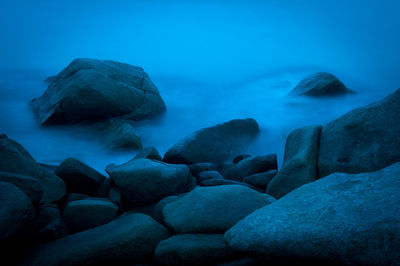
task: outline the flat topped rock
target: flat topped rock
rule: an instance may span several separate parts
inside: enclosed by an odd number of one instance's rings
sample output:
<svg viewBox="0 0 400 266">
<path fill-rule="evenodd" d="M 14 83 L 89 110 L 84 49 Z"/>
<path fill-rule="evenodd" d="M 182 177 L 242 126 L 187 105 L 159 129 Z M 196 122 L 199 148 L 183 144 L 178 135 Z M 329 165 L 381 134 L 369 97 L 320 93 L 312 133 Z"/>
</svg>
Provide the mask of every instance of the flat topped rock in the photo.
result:
<svg viewBox="0 0 400 266">
<path fill-rule="evenodd" d="M 33 100 L 32 103 L 33 108 L 41 124 L 64 123 L 76 123 L 89 120 L 100 120 L 112 117 L 121 116 L 125 116 L 130 119 L 139 120 L 159 114 L 165 111 L 165 105 L 161 97 L 157 88 L 142 68 L 126 64 L 108 60 L 101 61 L 101 60 L 82 58 L 73 61 L 62 71 L 55 77 L 51 81 L 48 88 L 42 96 Z"/>
<path fill-rule="evenodd" d="M 318 97 L 329 96 L 342 95 L 350 93 L 354 93 L 354 91 L 350 90 L 338 79 L 333 75 L 329 73 L 323 72 L 319 72 L 311 75 L 302 80 L 289 94 L 291 96 L 296 96 L 301 95 Z"/>
<path fill-rule="evenodd" d="M 249 118 L 247 119 L 236 119 L 210 127 L 201 129 L 181 140 L 168 150 L 164 156 L 163 161 L 170 163 L 180 163 L 189 164 L 206 162 L 217 163 L 223 163 L 227 158 L 232 157 L 246 147 L 259 133 L 259 127 L 257 123 L 254 119 Z"/>
</svg>

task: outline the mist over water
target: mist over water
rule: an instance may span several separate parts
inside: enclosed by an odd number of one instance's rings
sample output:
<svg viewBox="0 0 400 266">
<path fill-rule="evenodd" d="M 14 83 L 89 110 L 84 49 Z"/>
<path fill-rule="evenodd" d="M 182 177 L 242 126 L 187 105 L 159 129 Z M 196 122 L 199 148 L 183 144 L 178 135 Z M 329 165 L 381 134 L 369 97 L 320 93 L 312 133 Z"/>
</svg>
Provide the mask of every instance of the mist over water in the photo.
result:
<svg viewBox="0 0 400 266">
<path fill-rule="evenodd" d="M 167 113 L 158 119 L 135 123 L 144 146 L 154 145 L 162 154 L 177 141 L 197 129 L 236 118 L 255 117 L 261 128 L 261 135 L 246 152 L 253 154 L 277 153 L 282 158 L 286 136 L 294 129 L 301 126 L 326 123 L 354 108 L 380 99 L 400 87 L 400 38 L 400 20 L 397 15 L 400 8 L 399 1 L 193 1 L 189 2 L 177 1 L 48 1 L 32 2 L 19 0 L 4 4 L 0 12 L 0 70 L 0 131 L 17 140 L 40 162 L 56 164 L 68 157 L 75 157 L 102 171 L 108 163 L 121 163 L 133 157 L 134 153 L 120 153 L 107 151 L 93 139 L 92 131 L 83 125 L 48 127 L 39 127 L 29 107 L 30 100 L 41 95 L 47 87 L 44 78 L 59 73 L 73 58 L 84 57 L 115 60 L 143 67 L 158 87 L 167 107 Z M 326 71 L 335 75 L 358 94 L 337 98 L 316 99 L 304 97 L 285 97 L 302 78 L 317 71 Z"/>
</svg>

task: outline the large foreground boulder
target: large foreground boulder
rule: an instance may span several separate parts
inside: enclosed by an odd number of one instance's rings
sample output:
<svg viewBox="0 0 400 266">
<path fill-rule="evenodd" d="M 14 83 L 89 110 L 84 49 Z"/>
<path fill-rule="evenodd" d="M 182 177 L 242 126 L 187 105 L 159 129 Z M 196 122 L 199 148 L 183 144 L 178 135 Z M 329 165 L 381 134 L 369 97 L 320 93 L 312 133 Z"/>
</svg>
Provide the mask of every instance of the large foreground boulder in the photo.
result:
<svg viewBox="0 0 400 266">
<path fill-rule="evenodd" d="M 339 118 L 325 125 L 322 130 L 321 134 L 318 166 L 319 176 L 322 177 L 337 172 L 355 173 L 375 171 L 380 169 L 400 160 L 400 88 L 397 91 L 380 101 L 351 111 Z"/>
<path fill-rule="evenodd" d="M 0 182 L 0 248 L 4 244 L 9 240 L 15 237 L 21 237 L 29 230 L 26 230 L 28 225 L 33 222 L 34 212 L 34 208 L 31 201 L 25 193 L 21 191 L 18 187 L 10 183 L 4 182 Z"/>
<path fill-rule="evenodd" d="M 288 95 L 295 96 L 302 95 L 318 97 L 327 96 L 331 96 L 342 95 L 350 93 L 354 93 L 354 91 L 350 90 L 338 79 L 334 75 L 324 72 L 319 72 L 311 75 L 302 80 Z"/>
<path fill-rule="evenodd" d="M 80 193 L 89 195 L 93 195 L 104 181 L 107 178 L 101 174 L 97 171 L 89 166 L 78 160 L 73 158 L 67 158 L 55 169 L 55 174 L 63 179 L 66 185 L 68 193 Z"/>
<path fill-rule="evenodd" d="M 380 171 L 369 173 L 354 174 L 337 173 L 298 188 L 272 204 L 258 210 L 248 216 L 233 227 L 225 235 L 225 239 L 231 247 L 240 251 L 249 252 L 272 257 L 297 258 L 332 261 L 339 263 L 357 265 L 396 265 L 400 260 L 400 180 L 400 162 Z"/>
<path fill-rule="evenodd" d="M 174 165 L 148 159 L 134 159 L 119 166 L 109 169 L 109 173 L 114 183 L 120 190 L 123 196 L 132 203 L 153 203 L 165 197 L 172 195 L 186 192 L 192 189 L 196 183 L 195 179 L 190 173 L 188 166 L 184 165 Z"/>
<path fill-rule="evenodd" d="M 204 162 L 220 163 L 224 162 L 227 158 L 232 157 L 245 147 L 248 144 L 259 134 L 259 128 L 257 122 L 253 119 L 236 119 L 212 127 L 200 129 L 177 143 L 173 147 L 168 150 L 164 156 L 164 161 L 170 163 L 179 163 L 190 164 Z"/>
<path fill-rule="evenodd" d="M 145 118 L 159 114 L 165 111 L 165 105 L 156 87 L 142 68 L 126 64 L 108 60 L 82 59 L 77 59 L 72 62 L 52 80 L 44 94 L 32 101 L 33 108 L 41 124 L 62 123 L 73 123 L 90 120 L 99 120 L 112 117 L 121 116 L 136 120 Z"/>
<path fill-rule="evenodd" d="M 176 235 L 160 242 L 157 247 L 154 256 L 159 263 L 166 265 L 214 265 L 224 259 L 232 255 L 232 250 L 227 247 L 222 234 L 184 234 L 182 235 Z"/>
<path fill-rule="evenodd" d="M 40 182 L 43 192 L 41 200 L 42 203 L 49 203 L 61 199 L 65 195 L 66 191 L 65 185 L 62 179 L 41 166 L 33 160 L 32 156 L 19 144 L 9 138 L 5 135 L 0 135 L 0 171 L 5 172 L 9 172 L 35 178 Z"/>
<path fill-rule="evenodd" d="M 158 243 L 169 236 L 168 230 L 149 216 L 141 214 L 127 214 L 105 225 L 101 226 L 65 237 L 33 249 L 24 260 L 23 265 L 70 265 L 116 265 L 127 264 L 131 265 L 135 263 L 151 257 Z"/>
<path fill-rule="evenodd" d="M 163 209 L 163 214 L 166 224 L 172 228 L 176 233 L 219 233 L 224 232 L 240 220 L 255 210 L 264 206 L 272 202 L 271 198 L 265 194 L 261 193 L 242 185 L 220 185 L 222 186 L 204 187 L 198 187 L 181 198 L 173 202 L 166 205 Z"/>
<path fill-rule="evenodd" d="M 272 179 L 267 188 L 267 193 L 277 198 L 281 197 L 304 184 L 312 182 L 316 180 L 318 175 L 317 171 L 318 153 L 321 126 L 307 126 L 295 130 L 289 134 L 286 141 L 284 159 L 284 164 L 278 174 Z"/>
</svg>

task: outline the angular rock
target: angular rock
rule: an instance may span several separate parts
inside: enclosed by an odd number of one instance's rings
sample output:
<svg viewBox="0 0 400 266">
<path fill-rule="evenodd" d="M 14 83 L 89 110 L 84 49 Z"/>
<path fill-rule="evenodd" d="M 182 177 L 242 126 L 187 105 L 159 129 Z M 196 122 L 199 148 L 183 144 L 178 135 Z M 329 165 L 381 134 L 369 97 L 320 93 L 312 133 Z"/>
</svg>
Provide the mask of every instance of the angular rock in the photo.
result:
<svg viewBox="0 0 400 266">
<path fill-rule="evenodd" d="M 189 191 L 195 186 L 195 179 L 190 173 L 189 168 L 185 165 L 174 165 L 147 159 L 135 159 L 116 167 L 112 168 L 109 173 L 114 183 L 118 187 L 125 198 L 133 203 L 149 203 L 156 202 L 164 197 Z"/>
<path fill-rule="evenodd" d="M 375 171 L 380 169 L 400 160 L 400 88 L 392 94 L 384 99 L 364 107 L 358 108 L 351 111 L 339 118 L 329 123 L 324 126 L 321 133 L 319 155 L 318 168 L 319 176 L 322 177 L 337 172 L 355 173 Z"/>
<path fill-rule="evenodd" d="M 137 150 L 142 149 L 142 145 L 140 137 L 136 133 L 136 131 L 131 123 L 127 121 L 123 120 L 114 120 L 116 121 L 109 122 L 104 125 L 97 130 L 100 142 L 105 146 L 111 149 L 122 150 Z"/>
<path fill-rule="evenodd" d="M 354 93 L 354 91 L 350 90 L 339 80 L 333 75 L 325 72 L 319 72 L 311 75 L 302 80 L 288 95 L 295 96 L 302 95 L 318 97 L 342 95 L 350 93 Z"/>
<path fill-rule="evenodd" d="M 49 203 L 61 199 L 66 193 L 65 185 L 62 179 L 47 170 L 36 163 L 31 156 L 21 145 L 10 139 L 5 135 L 0 135 L 0 172 L 9 172 L 34 178 L 38 180 L 42 186 L 43 192 L 41 200 L 42 203 Z"/>
<path fill-rule="evenodd" d="M 148 147 L 144 148 L 137 153 L 134 158 L 135 159 L 151 159 L 155 160 L 162 161 L 162 157 L 161 156 L 158 152 L 154 146 L 150 147 Z"/>
<path fill-rule="evenodd" d="M 68 193 L 80 193 L 89 195 L 93 195 L 100 186 L 104 180 L 107 178 L 101 174 L 94 169 L 90 167 L 82 162 L 73 158 L 69 158 L 64 160 L 56 170 L 55 174 L 63 179 L 66 185 Z"/>
<path fill-rule="evenodd" d="M 270 170 L 277 169 L 277 158 L 276 154 L 272 154 L 268 155 L 251 157 L 246 159 L 241 160 L 241 161 L 234 165 L 230 169 L 227 174 L 227 178 L 237 181 L 242 181 L 246 177 L 254 174 L 259 173 L 265 172 Z"/>
<path fill-rule="evenodd" d="M 198 187 L 178 200 L 168 204 L 163 209 L 163 215 L 165 218 L 165 223 L 177 233 L 219 233 L 224 232 L 240 220 L 255 210 L 264 206 L 270 203 L 269 196 L 255 191 L 245 186 L 237 185 L 222 185 L 224 186 L 206 187 Z"/>
<path fill-rule="evenodd" d="M 160 242 L 157 247 L 154 256 L 159 263 L 166 265 L 214 265 L 219 262 L 232 255 L 233 253 L 231 249 L 227 248 L 222 234 L 186 234 L 182 235 L 176 235 Z"/>
<path fill-rule="evenodd" d="M 244 178 L 243 181 L 244 182 L 251 185 L 265 190 L 267 186 L 274 177 L 278 172 L 278 171 L 274 169 L 266 172 L 254 174 L 250 176 Z"/>
<path fill-rule="evenodd" d="M 267 188 L 266 192 L 274 197 L 279 198 L 293 190 L 307 183 L 315 181 L 318 177 L 317 167 L 318 161 L 318 153 L 320 136 L 322 127 L 320 126 L 308 126 L 297 129 L 290 133 L 286 140 L 284 160 L 282 168 L 276 176 L 272 179 Z"/>
<path fill-rule="evenodd" d="M 31 224 L 33 220 L 34 214 L 34 208 L 31 201 L 29 197 L 16 186 L 10 183 L 6 182 L 0 182 L 0 244 L 2 245 L 11 239 L 18 237 L 23 237 L 27 232 L 27 226 Z"/>
<path fill-rule="evenodd" d="M 109 222 L 117 216 L 119 207 L 107 199 L 86 198 L 84 199 L 73 201 L 67 204 L 64 209 L 63 214 L 63 218 L 68 227 L 71 232 L 77 232 L 85 230 L 105 224 Z"/>
<path fill-rule="evenodd" d="M 294 258 L 332 261 L 337 264 L 356 265 L 392 265 L 400 261 L 400 198 L 399 189 L 400 163 L 396 163 L 384 169 L 370 173 L 353 174 L 337 173 L 302 186 L 272 204 L 258 210 L 246 217 L 225 233 L 225 241 L 236 250 L 272 257 Z"/>
<path fill-rule="evenodd" d="M 221 163 L 241 150 L 253 140 L 259 133 L 259 128 L 257 122 L 253 119 L 236 119 L 211 127 L 201 129 L 193 133 L 180 141 L 167 151 L 163 159 L 165 162 L 172 163 L 177 163 L 190 164 L 204 162 Z"/>
<path fill-rule="evenodd" d="M 111 265 L 132 264 L 140 262 L 151 257 L 158 243 L 169 236 L 168 230 L 150 217 L 142 214 L 130 214 L 124 215 L 113 221 L 107 224 L 62 238 L 44 245 L 36 247 L 26 256 L 22 265 L 28 265 L 32 266 L 39 265 Z"/>
<path fill-rule="evenodd" d="M 75 123 L 90 120 L 99 120 L 119 116 L 124 116 L 130 119 L 139 120 L 159 114 L 165 111 L 165 105 L 156 87 L 142 68 L 108 60 L 103 61 L 92 59 L 76 59 L 62 71 L 57 76 L 49 85 L 49 86 L 42 96 L 32 101 L 32 106 L 41 124 L 68 123 Z"/>
<path fill-rule="evenodd" d="M 42 197 L 43 191 L 41 183 L 36 179 L 31 177 L 18 174 L 16 174 L 8 172 L 0 172 L 0 182 L 7 182 L 13 184 L 23 191 L 31 200 L 34 205 L 38 205 Z"/>
</svg>

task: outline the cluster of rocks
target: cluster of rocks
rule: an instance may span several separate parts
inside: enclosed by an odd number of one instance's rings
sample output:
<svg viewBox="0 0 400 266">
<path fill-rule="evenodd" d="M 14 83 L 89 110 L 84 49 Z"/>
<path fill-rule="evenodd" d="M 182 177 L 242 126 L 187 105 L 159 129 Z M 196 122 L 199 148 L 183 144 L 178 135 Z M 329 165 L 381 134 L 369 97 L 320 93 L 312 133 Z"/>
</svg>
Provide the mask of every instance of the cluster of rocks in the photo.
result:
<svg viewBox="0 0 400 266">
<path fill-rule="evenodd" d="M 361 265 L 392 265 L 400 262 L 400 162 L 400 90 L 376 103 L 356 109 L 325 125 L 307 126 L 293 131 L 287 138 L 283 165 L 278 171 L 276 154 L 253 156 L 237 153 L 240 148 L 255 138 L 260 131 L 254 119 L 237 119 L 198 131 L 178 142 L 161 157 L 154 147 L 144 148 L 132 160 L 120 165 L 111 164 L 106 167 L 107 177 L 77 159 L 67 158 L 53 172 L 38 164 L 21 145 L 4 135 L 0 136 L 0 243 L 4 255 L 3 260 L 9 259 L 11 264 L 26 265 L 243 265 L 322 263 Z M 47 109 L 48 117 L 42 121 L 55 122 L 61 118 L 74 122 L 81 118 L 63 112 L 70 110 L 61 102 L 54 110 Z M 81 75 L 79 70 L 61 73 L 51 82 Z M 146 84 L 150 81 L 144 76 L 143 80 L 129 79 L 120 86 L 129 87 L 129 82 Z M 114 69 L 114 63 L 106 61 L 101 63 Z M 88 62 L 87 71 L 97 77 Z M 135 111 L 130 110 L 129 116 L 136 117 Z M 77 87 L 76 93 L 87 94 Z M 118 71 L 109 74 L 119 78 Z M 227 163 L 227 158 L 233 158 L 232 163 Z M 141 115 L 146 108 L 138 110 Z"/>
</svg>

